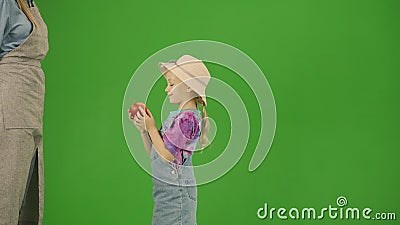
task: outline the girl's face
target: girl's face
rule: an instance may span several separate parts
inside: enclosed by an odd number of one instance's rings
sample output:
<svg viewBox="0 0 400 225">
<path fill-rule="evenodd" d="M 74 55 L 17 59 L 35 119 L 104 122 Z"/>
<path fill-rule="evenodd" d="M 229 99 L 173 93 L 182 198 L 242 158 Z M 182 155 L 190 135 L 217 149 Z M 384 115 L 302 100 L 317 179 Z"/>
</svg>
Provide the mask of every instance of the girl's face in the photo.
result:
<svg viewBox="0 0 400 225">
<path fill-rule="evenodd" d="M 169 70 L 164 76 L 167 81 L 167 86 L 165 90 L 169 98 L 171 104 L 180 104 L 184 103 L 197 96 L 195 92 L 191 89 L 183 82 L 171 72 Z"/>
</svg>

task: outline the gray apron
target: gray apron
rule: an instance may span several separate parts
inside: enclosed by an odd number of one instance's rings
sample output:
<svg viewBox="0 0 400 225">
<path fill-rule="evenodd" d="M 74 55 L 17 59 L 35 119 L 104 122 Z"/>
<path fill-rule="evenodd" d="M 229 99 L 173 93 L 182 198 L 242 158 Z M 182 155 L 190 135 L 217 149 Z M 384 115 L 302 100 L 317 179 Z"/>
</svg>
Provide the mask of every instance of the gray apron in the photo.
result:
<svg viewBox="0 0 400 225">
<path fill-rule="evenodd" d="M 150 156 L 152 170 L 153 190 L 153 198 L 154 204 L 152 221 L 152 225 L 196 225 L 197 191 L 196 182 L 192 165 L 192 155 L 189 156 L 183 159 L 183 165 L 178 165 L 165 161 L 157 152 L 153 146 L 151 150 L 151 158 Z"/>
<path fill-rule="evenodd" d="M 30 11 L 38 23 L 38 27 L 34 27 L 28 38 L 19 46 L 0 59 L 0 225 L 33 224 L 42 224 L 43 215 L 44 187 L 42 124 L 45 88 L 45 77 L 41 67 L 41 62 L 47 53 L 48 49 L 47 28 L 41 17 L 37 7 L 31 7 Z"/>
</svg>

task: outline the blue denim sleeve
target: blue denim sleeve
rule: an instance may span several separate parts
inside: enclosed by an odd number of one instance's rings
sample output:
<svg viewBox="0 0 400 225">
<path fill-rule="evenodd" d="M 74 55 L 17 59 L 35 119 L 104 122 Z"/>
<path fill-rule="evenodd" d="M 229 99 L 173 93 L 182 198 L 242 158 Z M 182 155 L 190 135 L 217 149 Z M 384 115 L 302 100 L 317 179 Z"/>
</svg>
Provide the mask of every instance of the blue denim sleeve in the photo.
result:
<svg viewBox="0 0 400 225">
<path fill-rule="evenodd" d="M 0 48 L 1 46 L 2 45 L 6 30 L 7 24 L 9 21 L 10 11 L 9 6 L 7 0 L 0 0 Z"/>
</svg>

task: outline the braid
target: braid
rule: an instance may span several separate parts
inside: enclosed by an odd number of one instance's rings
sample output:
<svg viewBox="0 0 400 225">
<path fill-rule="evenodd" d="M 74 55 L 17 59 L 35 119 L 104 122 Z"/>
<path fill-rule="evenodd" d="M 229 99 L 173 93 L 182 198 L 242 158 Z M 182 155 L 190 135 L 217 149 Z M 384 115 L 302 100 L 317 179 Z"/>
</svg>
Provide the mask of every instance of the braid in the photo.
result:
<svg viewBox="0 0 400 225">
<path fill-rule="evenodd" d="M 210 128 L 208 116 L 205 105 L 203 105 L 202 109 L 201 132 L 199 140 L 201 148 L 202 148 L 206 147 L 209 143 L 208 134 Z M 199 95 L 197 98 L 196 96 L 196 103 L 199 104 L 197 103 L 203 104 L 202 99 Z M 205 150 L 203 149 L 200 151 L 202 152 Z"/>
<path fill-rule="evenodd" d="M 27 4 L 25 0 L 16 0 L 19 7 L 24 13 L 30 21 L 31 22 L 32 22 L 37 29 L 38 25 L 35 19 L 29 9 Z"/>
</svg>

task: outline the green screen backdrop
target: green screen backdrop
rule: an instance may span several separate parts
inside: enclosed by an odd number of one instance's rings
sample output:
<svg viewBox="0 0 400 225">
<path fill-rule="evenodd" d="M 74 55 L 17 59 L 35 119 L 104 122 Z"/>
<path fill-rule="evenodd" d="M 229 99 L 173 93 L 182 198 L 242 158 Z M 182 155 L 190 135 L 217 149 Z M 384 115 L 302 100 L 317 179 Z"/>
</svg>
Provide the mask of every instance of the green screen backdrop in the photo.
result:
<svg viewBox="0 0 400 225">
<path fill-rule="evenodd" d="M 279 219 L 275 211 L 274 218 L 259 219 L 256 212 L 266 203 L 271 207 L 298 208 L 313 207 L 319 210 L 330 205 L 338 207 L 337 200 L 341 195 L 347 199 L 347 207 L 372 208 L 371 217 L 377 212 L 393 212 L 400 216 L 399 172 L 400 168 L 399 106 L 400 58 L 399 1 L 348 1 L 343 0 L 331 1 L 172 1 L 60 1 L 36 0 L 37 4 L 48 26 L 50 49 L 43 65 L 46 76 L 46 93 L 44 123 L 45 179 L 45 206 L 44 225 L 108 225 L 151 224 L 152 206 L 152 179 L 134 160 L 125 141 L 122 125 L 122 106 L 126 88 L 134 72 L 144 60 L 161 49 L 180 42 L 200 39 L 222 42 L 238 48 L 254 60 L 266 76 L 274 95 L 277 117 L 275 137 L 266 159 L 255 171 L 249 173 L 248 168 L 260 129 L 255 97 L 238 76 L 230 76 L 228 81 L 242 98 L 250 111 L 250 141 L 243 156 L 233 169 L 219 179 L 198 187 L 197 223 L 201 225 L 243 224 L 398 224 L 399 220 L 331 219 L 327 215 L 322 219 Z M 210 107 L 206 109 L 210 117 L 217 118 L 218 131 L 213 148 L 201 154 L 196 153 L 193 159 L 194 163 L 218 157 L 226 144 L 230 128 L 226 111 L 210 99 Z M 232 72 L 221 66 L 207 64 L 212 74 L 223 80 Z M 154 101 L 149 103 L 155 112 L 162 101 L 155 96 L 150 96 Z M 156 86 L 162 91 L 166 81 L 160 80 Z M 163 122 L 156 119 L 157 127 Z"/>
</svg>

